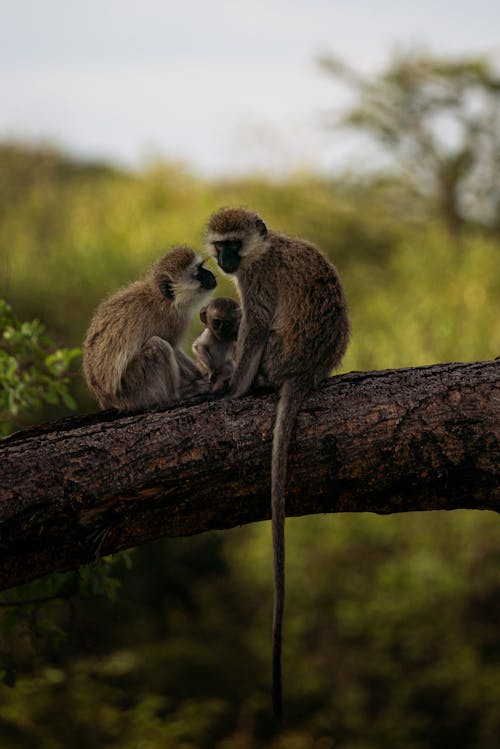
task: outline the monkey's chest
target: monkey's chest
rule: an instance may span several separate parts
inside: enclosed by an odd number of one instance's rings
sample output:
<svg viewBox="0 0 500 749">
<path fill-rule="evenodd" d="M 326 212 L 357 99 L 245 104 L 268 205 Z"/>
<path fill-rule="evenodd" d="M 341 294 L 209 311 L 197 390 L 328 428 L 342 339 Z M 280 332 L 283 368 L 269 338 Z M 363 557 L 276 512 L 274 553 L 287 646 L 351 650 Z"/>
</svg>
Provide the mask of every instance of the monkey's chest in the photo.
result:
<svg viewBox="0 0 500 749">
<path fill-rule="evenodd" d="M 156 330 L 154 334 L 166 340 L 174 346 L 177 346 L 185 332 L 186 325 L 183 321 L 175 319 L 168 319 L 164 317 L 159 317 L 156 322 Z"/>
</svg>

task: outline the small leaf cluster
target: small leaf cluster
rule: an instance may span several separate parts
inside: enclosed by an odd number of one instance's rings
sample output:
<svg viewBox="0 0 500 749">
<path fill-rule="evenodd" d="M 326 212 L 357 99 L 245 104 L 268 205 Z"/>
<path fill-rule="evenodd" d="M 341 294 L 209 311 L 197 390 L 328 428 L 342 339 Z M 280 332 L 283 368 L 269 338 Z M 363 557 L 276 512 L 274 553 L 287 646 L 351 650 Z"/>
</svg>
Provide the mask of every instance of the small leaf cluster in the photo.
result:
<svg viewBox="0 0 500 749">
<path fill-rule="evenodd" d="M 0 435 L 4 435 L 11 431 L 20 415 L 40 410 L 44 404 L 57 405 L 62 403 L 69 409 L 76 410 L 76 403 L 69 389 L 71 363 L 82 354 L 79 348 L 56 348 L 55 344 L 46 334 L 44 325 L 36 319 L 30 322 L 21 322 L 15 316 L 10 305 L 4 300 L 0 298 Z"/>
</svg>

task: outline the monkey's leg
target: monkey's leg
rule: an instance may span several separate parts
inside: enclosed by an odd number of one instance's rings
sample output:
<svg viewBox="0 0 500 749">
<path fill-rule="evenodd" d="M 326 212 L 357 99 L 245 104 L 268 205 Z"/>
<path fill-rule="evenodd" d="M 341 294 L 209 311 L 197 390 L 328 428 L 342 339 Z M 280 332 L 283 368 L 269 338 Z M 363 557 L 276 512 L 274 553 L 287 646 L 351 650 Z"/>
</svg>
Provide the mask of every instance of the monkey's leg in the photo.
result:
<svg viewBox="0 0 500 749">
<path fill-rule="evenodd" d="M 193 349 L 196 356 L 198 368 L 199 371 L 206 379 L 211 380 L 211 378 L 215 369 L 215 363 L 208 347 L 200 343 L 195 342 Z"/>
<path fill-rule="evenodd" d="M 120 393 L 118 395 L 121 402 L 119 407 L 130 410 L 149 407 L 170 402 L 178 399 L 180 394 L 181 375 L 174 350 L 168 342 L 157 336 L 153 336 L 144 345 L 139 354 L 134 357 L 127 368 L 122 378 Z"/>
<path fill-rule="evenodd" d="M 175 348 L 175 355 L 180 369 L 181 377 L 197 379 L 201 377 L 201 373 L 193 360 L 186 354 L 181 350 L 181 349 Z"/>
<path fill-rule="evenodd" d="M 258 325 L 248 326 L 245 316 L 240 325 L 236 347 L 237 353 L 236 365 L 231 379 L 230 390 L 231 397 L 240 397 L 246 394 L 255 380 L 261 361 L 269 332 L 268 327 L 264 321 Z"/>
<path fill-rule="evenodd" d="M 180 381 L 179 394 L 181 399 L 188 399 L 199 395 L 208 393 L 210 389 L 209 384 L 204 380 L 201 372 L 191 358 L 179 349 L 175 349 L 175 355 L 179 367 L 180 377 Z"/>
</svg>

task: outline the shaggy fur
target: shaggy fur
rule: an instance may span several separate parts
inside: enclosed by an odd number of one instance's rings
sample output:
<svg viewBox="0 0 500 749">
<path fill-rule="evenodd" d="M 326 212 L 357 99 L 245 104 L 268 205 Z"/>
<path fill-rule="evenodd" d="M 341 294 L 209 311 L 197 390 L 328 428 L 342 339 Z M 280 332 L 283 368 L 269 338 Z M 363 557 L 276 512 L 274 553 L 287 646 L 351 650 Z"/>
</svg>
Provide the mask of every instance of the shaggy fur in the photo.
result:
<svg viewBox="0 0 500 749">
<path fill-rule="evenodd" d="M 186 332 L 194 308 L 201 304 L 208 292 L 195 277 L 196 268 L 201 264 L 201 259 L 189 247 L 179 246 L 174 248 L 153 265 L 146 277 L 115 293 L 99 305 L 89 326 L 83 348 L 83 370 L 89 389 L 95 396 L 101 408 L 116 408 L 122 410 L 133 410 L 167 403 L 180 397 L 184 389 L 200 376 L 193 362 L 177 348 Z"/>
<path fill-rule="evenodd" d="M 297 415 L 305 395 L 338 366 L 345 352 L 349 337 L 349 322 L 345 297 L 337 271 L 314 245 L 304 240 L 270 232 L 257 214 L 242 208 L 224 208 L 210 218 L 207 229 L 207 246 L 222 267 L 231 268 L 242 301 L 243 313 L 237 341 L 236 366 L 229 391 L 235 396 L 242 396 L 256 382 L 281 389 L 273 439 L 272 464 L 272 514 L 275 584 L 275 603 L 273 625 L 273 706 L 278 719 L 282 716 L 281 644 L 285 589 L 284 568 L 285 558 L 284 536 L 287 454 Z"/>
</svg>

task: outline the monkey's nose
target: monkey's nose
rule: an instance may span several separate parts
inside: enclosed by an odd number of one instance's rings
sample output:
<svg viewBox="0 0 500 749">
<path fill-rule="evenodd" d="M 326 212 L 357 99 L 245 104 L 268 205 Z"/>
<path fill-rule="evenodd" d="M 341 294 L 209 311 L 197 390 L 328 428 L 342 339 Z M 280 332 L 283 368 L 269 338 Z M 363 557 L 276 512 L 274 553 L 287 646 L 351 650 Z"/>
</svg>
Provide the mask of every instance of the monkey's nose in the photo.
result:
<svg viewBox="0 0 500 749">
<path fill-rule="evenodd" d="M 200 268 L 198 272 L 198 277 L 201 287 L 207 290 L 215 289 L 217 283 L 216 279 L 213 273 L 204 268 Z"/>
</svg>

